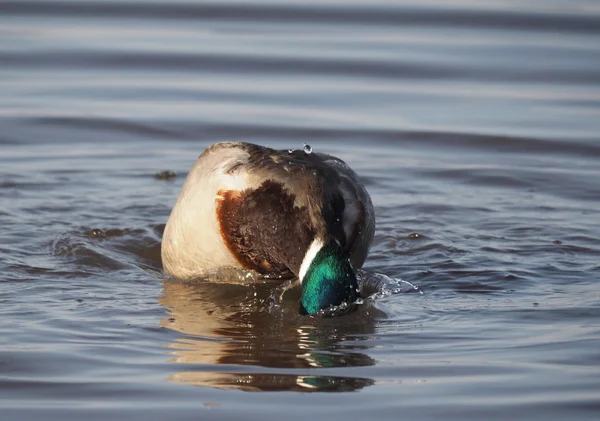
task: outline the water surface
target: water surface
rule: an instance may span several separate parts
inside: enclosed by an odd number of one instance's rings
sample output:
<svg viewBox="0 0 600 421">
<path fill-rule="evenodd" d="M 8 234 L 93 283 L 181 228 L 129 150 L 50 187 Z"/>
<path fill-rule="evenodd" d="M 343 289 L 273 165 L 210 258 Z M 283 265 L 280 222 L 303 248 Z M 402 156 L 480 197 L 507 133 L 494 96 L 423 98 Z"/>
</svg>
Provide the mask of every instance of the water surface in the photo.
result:
<svg viewBox="0 0 600 421">
<path fill-rule="evenodd" d="M 0 1 L 0 406 L 3 420 L 208 419 L 296 419 L 595 420 L 600 413 L 600 136 L 600 8 L 595 1 L 519 1 L 331 2 L 72 1 Z M 343 159 L 361 175 L 374 201 L 378 229 L 365 269 L 408 280 L 424 292 L 383 296 L 340 318 L 320 319 L 297 316 L 292 297 L 270 312 L 274 281 L 247 286 L 163 281 L 159 238 L 187 172 L 204 147 L 221 140 L 249 141 L 280 148 L 301 148 L 303 143 Z M 175 177 L 155 177 L 168 169 Z"/>
</svg>

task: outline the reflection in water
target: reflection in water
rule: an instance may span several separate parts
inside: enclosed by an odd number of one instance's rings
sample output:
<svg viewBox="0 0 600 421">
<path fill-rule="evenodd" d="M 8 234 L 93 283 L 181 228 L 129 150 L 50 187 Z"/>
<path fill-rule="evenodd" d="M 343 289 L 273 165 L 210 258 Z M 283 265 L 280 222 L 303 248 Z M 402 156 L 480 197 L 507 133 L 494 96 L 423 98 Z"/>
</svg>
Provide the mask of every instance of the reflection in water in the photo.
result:
<svg viewBox="0 0 600 421">
<path fill-rule="evenodd" d="M 347 391 L 360 389 L 374 383 L 373 379 L 337 376 L 328 368 L 366 366 L 374 365 L 376 361 L 360 351 L 369 348 L 361 343 L 374 332 L 373 317 L 363 308 L 342 317 L 326 319 L 305 317 L 298 315 L 296 290 L 289 290 L 274 310 L 272 296 L 277 283 L 257 283 L 249 286 L 198 281 L 184 283 L 164 280 L 164 294 L 159 300 L 171 313 L 163 319 L 162 325 L 186 335 L 169 345 L 173 357 L 170 362 L 190 364 L 188 370 L 171 376 L 169 380 L 189 384 L 222 388 L 235 388 L 251 391 L 296 390 L 309 391 Z"/>
</svg>

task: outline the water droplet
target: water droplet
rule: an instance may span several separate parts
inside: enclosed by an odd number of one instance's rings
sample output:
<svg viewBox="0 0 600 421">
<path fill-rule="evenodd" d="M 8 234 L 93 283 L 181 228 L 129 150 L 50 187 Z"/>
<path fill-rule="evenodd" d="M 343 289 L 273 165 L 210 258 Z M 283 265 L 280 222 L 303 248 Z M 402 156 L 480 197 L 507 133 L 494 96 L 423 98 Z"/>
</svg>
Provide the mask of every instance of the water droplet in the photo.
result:
<svg viewBox="0 0 600 421">
<path fill-rule="evenodd" d="M 312 152 L 312 147 L 306 143 L 303 144 L 303 149 L 306 154 L 311 154 Z"/>
</svg>

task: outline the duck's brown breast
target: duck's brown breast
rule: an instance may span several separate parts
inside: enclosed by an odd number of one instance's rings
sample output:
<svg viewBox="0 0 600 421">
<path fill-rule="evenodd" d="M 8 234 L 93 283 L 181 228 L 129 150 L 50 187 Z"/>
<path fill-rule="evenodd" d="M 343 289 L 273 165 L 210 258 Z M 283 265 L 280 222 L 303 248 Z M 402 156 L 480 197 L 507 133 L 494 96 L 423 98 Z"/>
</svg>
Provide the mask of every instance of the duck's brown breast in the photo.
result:
<svg viewBox="0 0 600 421">
<path fill-rule="evenodd" d="M 267 179 L 258 188 L 241 191 L 223 190 L 218 192 L 217 215 L 223 240 L 231 252 L 243 267 L 263 273 L 282 275 L 297 275 L 305 253 L 316 234 L 307 208 L 295 206 L 295 195 L 284 188 L 283 184 Z"/>
</svg>

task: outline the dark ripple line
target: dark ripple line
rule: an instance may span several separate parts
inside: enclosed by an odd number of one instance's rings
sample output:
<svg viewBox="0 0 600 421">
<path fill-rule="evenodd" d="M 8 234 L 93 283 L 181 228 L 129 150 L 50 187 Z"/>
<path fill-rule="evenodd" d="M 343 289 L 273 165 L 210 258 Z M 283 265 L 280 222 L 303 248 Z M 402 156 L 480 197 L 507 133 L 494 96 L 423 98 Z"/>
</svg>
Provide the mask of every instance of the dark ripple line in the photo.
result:
<svg viewBox="0 0 600 421">
<path fill-rule="evenodd" d="M 169 139 L 172 133 L 182 134 L 176 140 L 210 141 L 225 136 L 232 140 L 272 139 L 277 140 L 285 139 L 289 140 L 326 139 L 360 143 L 376 139 L 380 146 L 416 143 L 422 145 L 426 143 L 444 147 L 489 150 L 496 152 L 535 153 L 583 156 L 590 158 L 600 156 L 600 144 L 596 142 L 584 143 L 580 141 L 567 140 L 563 141 L 558 140 L 450 132 L 387 130 L 351 130 L 293 127 L 276 127 L 264 125 L 224 125 L 204 123 L 200 125 L 196 125 L 180 121 L 172 127 L 165 123 L 161 124 L 161 128 L 153 132 L 157 134 L 165 133 Z M 148 134 L 148 128 L 137 124 L 122 124 L 122 120 L 105 118 L 54 117 L 41 116 L 30 118 L 18 118 L 25 123 L 54 125 L 70 128 L 90 128 L 100 129 L 107 127 L 137 134 Z"/>
<path fill-rule="evenodd" d="M 175 128 L 169 129 L 162 127 L 158 127 L 144 123 L 134 122 L 127 120 L 121 120 L 101 117 L 93 118 L 48 117 L 35 117 L 31 120 L 36 124 L 44 124 L 60 126 L 65 126 L 77 129 L 91 129 L 96 130 L 122 132 L 162 139 L 180 139 L 186 135 Z"/>
<path fill-rule="evenodd" d="M 353 76 L 370 76 L 382 78 L 389 77 L 395 78 L 399 77 L 423 79 L 447 78 L 451 76 L 458 77 L 460 70 L 449 67 L 421 65 L 375 61 L 366 62 L 343 59 L 331 60 L 327 59 L 309 60 L 290 57 L 281 58 L 214 54 L 156 53 L 144 53 L 140 52 L 122 53 L 107 51 L 88 52 L 84 51 L 56 51 L 52 52 L 38 52 L 34 54 L 17 52 L 0 52 L 0 62 L 7 66 L 40 67 L 90 69 L 109 68 L 196 72 L 242 73 L 247 74 L 253 72 L 279 74 L 283 72 L 295 74 L 323 74 Z"/>
<path fill-rule="evenodd" d="M 545 69 L 513 68 L 487 67 L 469 68 L 459 65 L 452 65 L 436 63 L 412 63 L 370 60 L 364 61 L 349 59 L 301 59 L 290 57 L 279 58 L 263 56 L 247 56 L 218 54 L 174 53 L 144 53 L 140 52 L 120 53 L 109 51 L 55 51 L 30 53 L 22 52 L 0 52 L 0 62 L 7 66 L 22 67 L 48 68 L 107 69 L 156 70 L 186 72 L 215 72 L 233 74 L 243 73 L 282 74 L 352 76 L 398 79 L 441 79 L 525 82 L 529 83 L 560 82 L 576 84 L 593 84 L 600 83 L 600 73 L 594 69 Z"/>
<path fill-rule="evenodd" d="M 205 20 L 213 22 L 217 20 L 269 22 L 276 23 L 320 23 L 342 25 L 360 24 L 365 25 L 413 26 L 460 27 L 468 29 L 482 29 L 499 28 L 528 31 L 554 31 L 599 34 L 600 30 L 600 17 L 593 15 L 567 15 L 527 12 L 468 10 L 440 10 L 405 8 L 375 8 L 340 6 L 282 6 L 259 4 L 208 4 L 110 3 L 91 2 L 77 3 L 62 1 L 47 2 L 35 1 L 13 1 L 0 2 L 0 15 L 5 16 L 46 16 L 98 18 L 122 18 L 172 20 Z"/>
<path fill-rule="evenodd" d="M 468 183 L 472 185 L 481 186 L 494 186 L 506 188 L 519 189 L 531 188 L 535 185 L 529 180 L 523 179 L 521 173 L 518 174 L 508 173 L 501 171 L 496 172 L 488 168 L 484 170 L 474 169 L 442 169 L 420 168 L 415 170 L 416 173 L 427 177 L 455 180 Z"/>
</svg>

